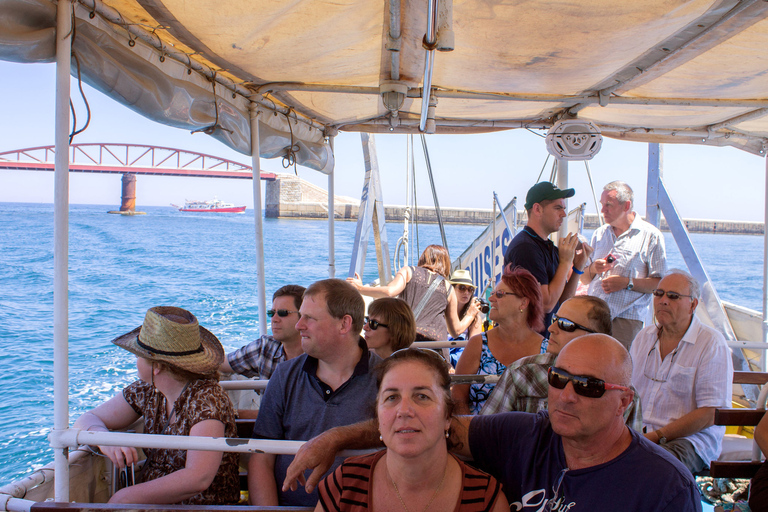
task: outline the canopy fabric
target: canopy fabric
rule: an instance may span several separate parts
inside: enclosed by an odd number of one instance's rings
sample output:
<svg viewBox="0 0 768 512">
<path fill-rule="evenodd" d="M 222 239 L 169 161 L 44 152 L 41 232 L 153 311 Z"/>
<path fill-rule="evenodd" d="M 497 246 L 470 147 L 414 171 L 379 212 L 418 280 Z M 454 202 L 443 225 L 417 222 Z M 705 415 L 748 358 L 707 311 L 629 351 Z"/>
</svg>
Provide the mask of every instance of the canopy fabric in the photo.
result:
<svg viewBox="0 0 768 512">
<path fill-rule="evenodd" d="M 217 126 L 212 134 L 238 151 L 249 154 L 249 108 L 259 113 L 262 157 L 284 156 L 291 147 L 299 163 L 327 173 L 334 165 L 327 141 L 337 130 L 419 132 L 425 79 L 428 0 L 219 0 L 211 3 L 186 0 L 79 0 L 73 8 L 78 22 L 73 47 L 85 81 L 158 122 L 194 129 Z M 439 133 L 474 133 L 514 128 L 549 128 L 556 120 L 576 117 L 596 124 L 605 136 L 641 141 L 731 145 L 763 156 L 768 135 L 768 53 L 768 2 L 760 0 L 575 0 L 571 1 L 437 0 L 438 45 L 453 51 L 435 51 L 430 93 L 436 100 L 429 130 Z M 25 62 L 53 60 L 55 4 L 48 0 L 0 0 L 0 58 Z M 408 88 L 403 103 L 393 114 L 383 105 L 380 84 L 395 80 Z M 218 119 L 212 98 L 215 79 Z"/>
</svg>

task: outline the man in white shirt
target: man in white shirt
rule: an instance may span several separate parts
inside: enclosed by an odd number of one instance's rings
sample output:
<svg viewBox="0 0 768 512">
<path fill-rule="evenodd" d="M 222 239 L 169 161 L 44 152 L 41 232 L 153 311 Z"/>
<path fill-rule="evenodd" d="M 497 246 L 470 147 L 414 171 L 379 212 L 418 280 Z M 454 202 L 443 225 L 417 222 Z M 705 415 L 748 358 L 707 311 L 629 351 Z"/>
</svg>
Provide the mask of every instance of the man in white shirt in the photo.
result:
<svg viewBox="0 0 768 512">
<path fill-rule="evenodd" d="M 629 349 L 634 338 L 643 326 L 651 301 L 651 294 L 666 271 L 666 256 L 663 236 L 659 230 L 642 219 L 633 209 L 633 191 L 625 182 L 615 181 L 606 185 L 601 196 L 602 212 L 606 224 L 596 230 L 591 239 L 595 260 L 586 268 L 581 278 L 582 284 L 589 284 L 588 294 L 605 300 L 611 309 L 612 323 L 612 335 Z"/>
<path fill-rule="evenodd" d="M 729 408 L 731 403 L 733 370 L 731 352 L 721 333 L 703 324 L 694 315 L 700 293 L 698 282 L 688 273 L 678 270 L 674 270 L 661 280 L 653 295 L 654 310 L 658 326 L 651 325 L 641 330 L 633 342 L 630 353 L 633 361 L 632 383 L 640 395 L 643 412 L 643 423 L 647 438 L 669 451 L 694 473 L 708 467 L 720 454 L 725 427 L 713 425 L 715 408 Z"/>
</svg>

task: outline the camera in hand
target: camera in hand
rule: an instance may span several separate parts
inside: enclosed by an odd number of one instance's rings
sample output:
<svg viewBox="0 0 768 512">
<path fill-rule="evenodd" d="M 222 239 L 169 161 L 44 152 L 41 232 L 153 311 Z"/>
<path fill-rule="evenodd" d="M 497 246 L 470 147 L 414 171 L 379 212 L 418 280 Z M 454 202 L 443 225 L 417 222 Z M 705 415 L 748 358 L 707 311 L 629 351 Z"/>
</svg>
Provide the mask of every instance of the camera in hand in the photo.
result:
<svg viewBox="0 0 768 512">
<path fill-rule="evenodd" d="M 482 299 L 478 299 L 479 303 L 479 309 L 483 314 L 487 314 L 490 310 L 490 306 L 488 302 L 486 300 Z"/>
<path fill-rule="evenodd" d="M 610 254 L 607 257 L 606 255 L 605 261 L 609 264 L 614 262 L 615 261 L 615 257 Z"/>
</svg>

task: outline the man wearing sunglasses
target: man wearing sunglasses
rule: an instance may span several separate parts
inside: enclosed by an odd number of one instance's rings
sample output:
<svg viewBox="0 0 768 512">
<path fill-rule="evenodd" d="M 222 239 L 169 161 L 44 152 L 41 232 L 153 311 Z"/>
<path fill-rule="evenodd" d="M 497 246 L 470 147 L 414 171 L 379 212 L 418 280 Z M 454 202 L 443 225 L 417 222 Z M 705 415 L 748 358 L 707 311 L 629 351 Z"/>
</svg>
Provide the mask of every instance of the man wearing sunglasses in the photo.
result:
<svg viewBox="0 0 768 512">
<path fill-rule="evenodd" d="M 576 235 L 572 233 L 560 240 L 558 247 L 548 238 L 552 233 L 557 232 L 567 215 L 565 198 L 572 197 L 575 193 L 574 189 L 561 190 L 550 182 L 539 182 L 528 190 L 525 206 L 528 218 L 527 224 L 512 240 L 507 248 L 504 258 L 504 265 L 520 266 L 531 272 L 541 285 L 542 299 L 545 314 L 544 323 L 545 327 L 551 323 L 551 318 L 559 303 L 574 295 L 579 282 L 579 277 L 587 263 L 592 250 L 587 244 L 581 244 Z"/>
<path fill-rule="evenodd" d="M 605 300 L 611 308 L 613 336 L 629 349 L 633 339 L 643 326 L 651 304 L 651 292 L 656 288 L 661 277 L 666 271 L 666 255 L 663 235 L 657 228 L 642 219 L 633 209 L 633 191 L 625 182 L 615 181 L 605 185 L 601 196 L 602 212 L 606 224 L 595 230 L 590 243 L 594 249 L 594 261 L 589 264 L 581 278 L 582 283 L 589 285 L 588 294 Z"/>
<path fill-rule="evenodd" d="M 546 353 L 522 358 L 506 368 L 480 413 L 485 415 L 511 411 L 517 411 L 534 413 L 547 409 L 548 391 L 548 373 L 561 349 L 574 339 L 589 333 L 599 333 L 611 335 L 611 319 L 609 305 L 600 298 L 582 295 L 569 299 L 562 304 L 549 327 L 549 341 Z M 639 395 L 634 394 L 632 402 L 625 412 L 625 419 L 628 426 L 638 431 L 642 431 L 642 415 L 640 411 Z"/>
<path fill-rule="evenodd" d="M 643 407 L 643 423 L 647 438 L 670 452 L 679 459 L 694 473 L 708 467 L 710 462 L 720 456 L 725 427 L 713 425 L 715 408 L 726 408 L 731 406 L 733 369 L 731 352 L 721 333 L 705 325 L 694 315 L 700 293 L 699 283 L 689 274 L 680 270 L 673 270 L 661 280 L 652 297 L 657 325 L 651 325 L 641 330 L 632 344 L 631 353 L 634 364 L 632 381 L 640 394 Z"/>
<path fill-rule="evenodd" d="M 299 332 L 295 327 L 299 317 L 299 313 L 305 288 L 298 285 L 285 285 L 273 293 L 272 309 L 266 312 L 271 320 L 272 335 L 265 335 L 233 352 L 229 353 L 220 367 L 219 371 L 223 373 L 237 373 L 250 378 L 269 379 L 278 364 L 303 354 Z"/>
<path fill-rule="evenodd" d="M 700 494 L 692 476 L 679 461 L 624 424 L 623 413 L 631 402 L 633 391 L 629 388 L 633 366 L 626 350 L 617 340 L 602 334 L 587 334 L 573 340 L 562 349 L 549 373 L 548 410 L 534 414 L 517 412 L 480 416 L 460 416 L 452 418 L 450 433 L 454 453 L 474 460 L 473 464 L 489 473 L 502 483 L 512 510 L 527 512 L 554 511 L 690 512 L 701 511 Z M 307 488 L 315 488 L 323 470 L 329 463 L 328 456 L 343 448 L 356 449 L 372 446 L 378 438 L 375 422 L 367 422 L 329 431 L 305 444 L 300 450 L 286 477 L 286 486 L 294 485 L 305 468 L 316 468 L 307 482 Z"/>
</svg>

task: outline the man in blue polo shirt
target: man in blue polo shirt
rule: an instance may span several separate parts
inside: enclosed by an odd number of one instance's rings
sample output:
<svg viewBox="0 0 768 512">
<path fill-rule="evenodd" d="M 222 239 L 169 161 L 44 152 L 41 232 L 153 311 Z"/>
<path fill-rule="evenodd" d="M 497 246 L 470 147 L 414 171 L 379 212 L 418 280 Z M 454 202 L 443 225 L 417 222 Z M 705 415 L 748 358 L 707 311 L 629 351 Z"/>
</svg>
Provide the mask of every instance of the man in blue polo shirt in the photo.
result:
<svg viewBox="0 0 768 512">
<path fill-rule="evenodd" d="M 531 272 L 541 285 L 542 299 L 545 315 L 545 330 L 551 323 L 552 314 L 556 311 L 558 304 L 573 296 L 579 283 L 579 277 L 587 263 L 593 249 L 587 244 L 581 244 L 576 234 L 570 233 L 559 241 L 558 247 L 548 238 L 550 234 L 558 231 L 564 219 L 567 215 L 565 199 L 571 197 L 575 194 L 574 188 L 562 190 L 549 182 L 540 182 L 530 188 L 527 194 L 525 206 L 528 218 L 527 224 L 511 241 L 505 254 L 504 265 L 515 267 L 520 266 Z"/>
<path fill-rule="evenodd" d="M 278 365 L 267 387 L 254 428 L 253 437 L 286 440 L 307 440 L 333 427 L 346 425 L 371 418 L 376 395 L 376 382 L 372 370 L 382 360 L 367 349 L 366 343 L 360 336 L 364 320 L 364 301 L 356 289 L 344 280 L 328 279 L 313 283 L 305 292 L 296 327 L 301 335 L 301 344 L 305 354 Z M 286 470 L 293 459 L 291 455 L 251 454 L 248 470 L 249 499 L 252 506 L 316 506 L 318 493 L 307 494 L 303 489 L 297 492 L 281 490 Z M 338 457 L 331 471 L 342 462 Z"/>
</svg>

